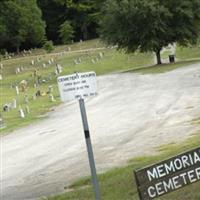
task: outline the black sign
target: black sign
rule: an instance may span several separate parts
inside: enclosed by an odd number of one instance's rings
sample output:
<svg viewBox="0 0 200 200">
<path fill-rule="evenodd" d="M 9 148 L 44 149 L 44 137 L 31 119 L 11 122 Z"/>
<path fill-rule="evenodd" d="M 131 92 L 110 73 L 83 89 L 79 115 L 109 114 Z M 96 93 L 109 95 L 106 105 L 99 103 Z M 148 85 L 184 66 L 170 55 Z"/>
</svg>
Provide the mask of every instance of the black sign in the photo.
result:
<svg viewBox="0 0 200 200">
<path fill-rule="evenodd" d="M 141 200 L 150 200 L 176 190 L 193 183 L 200 181 L 200 148 L 198 148 L 169 159 L 156 164 L 134 172 L 138 189 L 139 195 Z"/>
</svg>

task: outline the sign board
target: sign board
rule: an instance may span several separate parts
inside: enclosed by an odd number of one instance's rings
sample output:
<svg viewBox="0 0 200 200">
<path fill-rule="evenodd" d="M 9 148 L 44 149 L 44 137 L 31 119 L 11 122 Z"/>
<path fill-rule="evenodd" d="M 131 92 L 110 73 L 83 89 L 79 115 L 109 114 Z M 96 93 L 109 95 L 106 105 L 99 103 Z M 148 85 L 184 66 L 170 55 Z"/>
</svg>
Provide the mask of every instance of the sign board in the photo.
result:
<svg viewBox="0 0 200 200">
<path fill-rule="evenodd" d="M 176 190 L 184 187 L 190 184 L 200 181 L 200 147 L 191 151 L 182 154 L 164 161 L 156 164 L 137 171 L 135 171 L 135 176 L 139 194 L 141 200 L 150 200 Z"/>
<path fill-rule="evenodd" d="M 58 85 L 61 98 L 62 102 L 63 101 L 79 100 L 79 103 L 81 114 L 83 126 L 87 148 L 88 155 L 91 172 L 94 191 L 96 200 L 101 200 L 101 196 L 100 189 L 97 176 L 95 162 L 93 152 L 92 143 L 91 143 L 89 127 L 87 117 L 85 105 L 84 98 L 91 96 L 95 96 L 96 94 L 97 89 L 96 76 L 95 72 L 87 72 L 85 73 L 76 73 L 71 75 L 58 77 L 57 82 L 58 80 Z"/>
<path fill-rule="evenodd" d="M 97 93 L 96 72 L 88 72 L 86 73 L 76 73 L 71 75 L 63 76 L 57 78 L 58 85 L 61 98 L 62 101 L 70 101 L 78 99 L 83 98 L 83 99 L 90 96 L 95 96 Z"/>
</svg>

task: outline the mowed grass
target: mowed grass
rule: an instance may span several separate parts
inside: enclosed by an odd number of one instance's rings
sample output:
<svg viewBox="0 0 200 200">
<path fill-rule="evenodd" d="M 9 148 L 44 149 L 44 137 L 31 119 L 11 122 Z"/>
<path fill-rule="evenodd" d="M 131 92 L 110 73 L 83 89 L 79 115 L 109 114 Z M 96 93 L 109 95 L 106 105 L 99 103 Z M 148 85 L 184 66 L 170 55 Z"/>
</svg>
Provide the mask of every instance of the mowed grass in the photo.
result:
<svg viewBox="0 0 200 200">
<path fill-rule="evenodd" d="M 184 152 L 193 148 L 199 147 L 200 141 L 200 132 L 182 144 L 170 144 L 162 146 L 157 149 L 158 154 L 154 156 L 139 157 L 129 161 L 126 167 L 116 168 L 105 173 L 98 175 L 98 177 L 101 189 L 102 199 L 105 200 L 139 200 L 138 194 L 134 177 L 133 171 L 155 163 L 176 155 L 180 153 Z M 82 179 L 67 187 L 66 193 L 59 195 L 50 197 L 42 198 L 45 200 L 93 200 L 94 198 L 93 189 L 91 183 L 91 177 L 86 178 Z M 200 200 L 200 183 L 195 183 L 156 199 L 161 200 Z"/>
</svg>

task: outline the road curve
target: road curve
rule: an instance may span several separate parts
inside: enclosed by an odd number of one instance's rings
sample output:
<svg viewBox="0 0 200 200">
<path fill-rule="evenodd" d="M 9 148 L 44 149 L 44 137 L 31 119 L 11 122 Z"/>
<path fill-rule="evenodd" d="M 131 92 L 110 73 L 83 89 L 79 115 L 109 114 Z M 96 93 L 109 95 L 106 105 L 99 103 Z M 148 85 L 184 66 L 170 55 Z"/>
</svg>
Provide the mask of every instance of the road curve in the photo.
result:
<svg viewBox="0 0 200 200">
<path fill-rule="evenodd" d="M 109 75 L 98 77 L 98 81 L 99 93 L 97 97 L 89 99 L 86 102 L 88 117 L 98 172 L 102 172 L 115 166 L 119 166 L 126 163 L 127 160 L 136 156 L 154 153 L 157 146 L 168 143 L 175 142 L 180 142 L 198 130 L 195 124 L 190 124 L 191 120 L 199 117 L 200 111 L 200 64 L 196 64 L 167 73 L 152 75 L 146 75 L 127 73 Z M 75 180 L 90 173 L 88 162 L 84 137 L 79 109 L 77 101 L 61 105 L 48 115 L 46 119 L 15 131 L 11 134 L 1 137 L 1 200 L 31 200 L 43 196 L 58 193 L 64 191 L 64 187 L 71 183 Z"/>
</svg>

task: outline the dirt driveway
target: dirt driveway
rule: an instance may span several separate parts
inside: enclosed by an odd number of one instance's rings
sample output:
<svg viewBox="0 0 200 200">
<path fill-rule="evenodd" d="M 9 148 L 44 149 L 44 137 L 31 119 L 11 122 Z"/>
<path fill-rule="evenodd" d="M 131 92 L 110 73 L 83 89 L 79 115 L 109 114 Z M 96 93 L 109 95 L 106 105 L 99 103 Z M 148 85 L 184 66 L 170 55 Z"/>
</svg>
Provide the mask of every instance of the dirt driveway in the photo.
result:
<svg viewBox="0 0 200 200">
<path fill-rule="evenodd" d="M 190 124 L 191 120 L 199 117 L 200 113 L 200 64 L 196 64 L 185 68 L 162 74 L 152 75 L 144 75 L 128 73 L 102 76 L 98 78 L 99 92 L 98 96 L 87 101 L 86 104 L 91 132 L 92 139 L 98 172 L 102 172 L 115 166 L 119 166 L 126 163 L 127 160 L 136 156 L 153 153 L 155 148 L 160 145 L 173 142 L 180 142 L 197 131 L 198 127 Z M 22 128 L 7 136 L 1 137 L 1 200 L 24 200 L 35 199 L 42 196 L 62 192 L 65 186 L 71 183 L 76 179 L 90 174 L 84 137 L 78 104 L 77 101 L 57 107 L 55 111 L 49 114 L 48 118 L 29 126 Z"/>
</svg>

